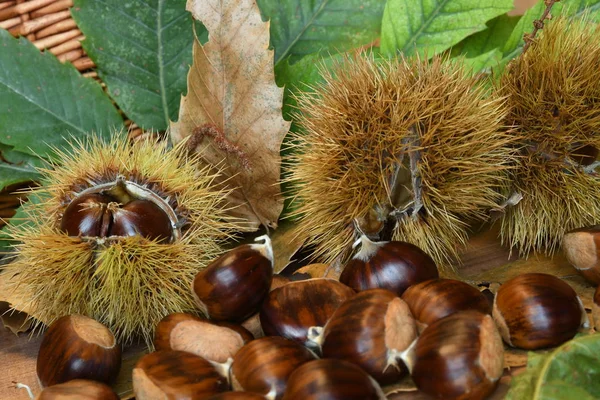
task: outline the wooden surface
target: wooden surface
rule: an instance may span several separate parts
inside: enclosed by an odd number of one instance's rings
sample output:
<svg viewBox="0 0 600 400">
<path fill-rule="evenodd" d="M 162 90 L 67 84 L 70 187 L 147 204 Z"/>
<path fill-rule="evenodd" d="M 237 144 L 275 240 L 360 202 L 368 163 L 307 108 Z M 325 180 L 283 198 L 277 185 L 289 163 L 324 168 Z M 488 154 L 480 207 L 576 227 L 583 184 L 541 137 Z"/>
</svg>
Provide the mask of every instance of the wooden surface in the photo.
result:
<svg viewBox="0 0 600 400">
<path fill-rule="evenodd" d="M 457 273 L 449 272 L 445 275 L 460 278 L 475 284 L 481 282 L 502 282 L 517 274 L 527 272 L 547 272 L 563 278 L 571 284 L 580 295 L 586 308 L 590 308 L 594 287 L 585 282 L 567 262 L 560 253 L 553 258 L 542 255 L 532 255 L 526 260 L 518 258 L 498 242 L 496 230 L 486 228 L 474 234 L 461 260 Z M 31 386 L 35 393 L 39 392 L 35 371 L 35 361 L 40 342 L 40 337 L 30 339 L 27 334 L 21 333 L 18 337 L 8 330 L 0 327 L 0 365 L 3 369 L 0 375 L 0 400 L 8 399 L 21 400 L 29 399 L 24 389 L 16 389 L 13 382 L 19 382 Z M 116 390 L 124 397 L 131 393 L 131 369 L 143 351 L 139 345 L 125 350 L 124 363 Z M 505 363 L 507 367 L 507 374 L 494 399 L 501 399 L 509 386 L 510 374 L 520 370 L 526 363 L 526 352 L 517 350 L 506 350 Z M 424 397 L 410 392 L 410 383 L 402 390 L 409 390 L 396 398 L 417 399 Z"/>
</svg>

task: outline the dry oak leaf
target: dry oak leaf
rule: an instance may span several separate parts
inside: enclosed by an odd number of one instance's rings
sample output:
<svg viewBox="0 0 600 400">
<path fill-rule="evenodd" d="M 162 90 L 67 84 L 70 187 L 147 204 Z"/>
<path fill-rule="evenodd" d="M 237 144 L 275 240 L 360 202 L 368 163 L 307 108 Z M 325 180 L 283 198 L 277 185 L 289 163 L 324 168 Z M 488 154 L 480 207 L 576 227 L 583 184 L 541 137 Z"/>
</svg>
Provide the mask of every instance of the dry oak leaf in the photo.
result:
<svg viewBox="0 0 600 400">
<path fill-rule="evenodd" d="M 203 162 L 216 167 L 223 167 L 223 183 L 234 189 L 228 197 L 229 204 L 235 207 L 231 214 L 248 220 L 251 228 L 256 229 L 261 224 L 274 228 L 284 205 L 279 182 L 281 158 L 279 152 L 284 137 L 289 129 L 290 123 L 284 120 L 282 114 L 283 89 L 276 85 L 274 77 L 274 52 L 269 49 L 269 23 L 262 22 L 258 6 L 254 0 L 188 0 L 187 8 L 195 18 L 204 24 L 209 34 L 209 41 L 203 46 L 196 39 L 193 49 L 193 64 L 188 75 L 188 94 L 182 98 L 178 122 L 171 122 L 170 132 L 173 142 L 177 143 L 190 136 L 188 143 L 201 157 Z"/>
</svg>

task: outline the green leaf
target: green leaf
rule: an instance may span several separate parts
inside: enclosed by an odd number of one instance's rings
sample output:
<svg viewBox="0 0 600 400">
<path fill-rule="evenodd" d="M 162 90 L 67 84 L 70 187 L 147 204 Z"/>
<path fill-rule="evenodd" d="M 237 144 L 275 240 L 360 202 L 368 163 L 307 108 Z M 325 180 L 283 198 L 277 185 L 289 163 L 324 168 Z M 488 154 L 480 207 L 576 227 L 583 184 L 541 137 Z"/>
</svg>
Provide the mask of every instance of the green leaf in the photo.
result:
<svg viewBox="0 0 600 400">
<path fill-rule="evenodd" d="M 381 43 L 381 51 L 383 55 L 394 56 L 398 52 L 408 55 L 416 53 L 430 57 L 445 50 L 458 43 L 466 37 L 474 33 L 486 29 L 485 22 L 493 18 L 505 13 L 513 8 L 513 0 L 482 0 L 478 1 L 466 0 L 388 0 L 385 9 L 382 22 Z"/>
<path fill-rule="evenodd" d="M 104 93 L 99 84 L 90 79 L 85 78 L 70 64 L 62 64 L 49 52 L 41 53 L 25 38 L 15 39 L 6 30 L 0 29 L 0 142 L 13 146 L 15 151 L 48 158 L 53 152 L 52 147 L 63 148 L 67 137 L 81 139 L 94 132 L 104 137 L 109 137 L 112 129 L 120 129 L 123 125 L 122 119 L 108 97 Z"/>
<path fill-rule="evenodd" d="M 508 16 L 505 14 L 491 20 L 486 23 L 487 29 L 469 36 L 456 45 L 451 48 L 451 56 L 463 55 L 467 64 L 472 67 L 474 73 L 496 66 L 501 59 L 503 54 L 501 50 L 521 17 L 515 16 Z"/>
<path fill-rule="evenodd" d="M 16 151 L 15 151 L 9 146 L 0 144 L 0 190 L 3 190 L 8 186 L 15 184 L 32 181 L 36 181 L 40 178 L 40 174 L 36 168 L 47 166 L 45 162 L 41 158 Z"/>
<path fill-rule="evenodd" d="M 186 76 L 192 61 L 193 26 L 191 14 L 185 10 L 186 0 L 107 0 L 97 1 L 75 0 L 71 14 L 86 37 L 83 43 L 83 47 L 96 64 L 100 78 L 106 83 L 110 95 L 129 118 L 143 128 L 149 130 L 166 130 L 170 120 L 177 119 L 181 94 L 186 91 Z"/>
<path fill-rule="evenodd" d="M 507 400 L 517 400 L 526 399 L 531 400 L 554 399 L 567 400 L 571 399 L 580 400 L 600 399 L 600 361 L 597 360 L 600 353 L 600 334 L 577 337 L 546 354 L 529 353 L 527 370 L 513 378 Z"/>
<path fill-rule="evenodd" d="M 270 20 L 271 43 L 275 51 L 275 64 L 290 56 L 290 63 L 296 62 L 305 55 L 322 51 L 341 52 L 367 44 L 379 37 L 381 22 L 385 1 L 381 0 L 258 0 L 257 2 L 264 18 Z"/>
<path fill-rule="evenodd" d="M 540 0 L 536 5 L 528 10 L 522 17 L 516 25 L 512 33 L 506 42 L 502 50 L 503 54 L 500 68 L 504 67 L 506 63 L 520 54 L 524 45 L 524 35 L 533 31 L 533 21 L 539 19 L 546 7 L 543 0 Z M 558 2 L 553 5 L 551 12 L 552 16 L 565 15 L 575 19 L 582 16 L 587 12 L 591 21 L 600 22 L 600 0 L 570 0 L 568 1 Z"/>
</svg>

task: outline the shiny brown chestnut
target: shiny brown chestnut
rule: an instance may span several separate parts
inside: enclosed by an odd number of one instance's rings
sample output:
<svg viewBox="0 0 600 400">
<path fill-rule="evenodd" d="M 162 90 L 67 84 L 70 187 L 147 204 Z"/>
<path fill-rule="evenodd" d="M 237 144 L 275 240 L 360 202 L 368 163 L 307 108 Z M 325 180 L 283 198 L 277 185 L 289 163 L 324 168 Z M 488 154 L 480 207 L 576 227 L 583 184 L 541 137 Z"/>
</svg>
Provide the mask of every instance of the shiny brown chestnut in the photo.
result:
<svg viewBox="0 0 600 400">
<path fill-rule="evenodd" d="M 406 361 L 411 369 L 412 379 L 420 390 L 434 397 L 450 400 L 483 399 L 494 391 L 503 372 L 504 352 L 502 340 L 491 316 L 477 311 L 469 310 L 455 313 L 434 322 L 426 328 L 406 356 Z"/>
<path fill-rule="evenodd" d="M 600 286 L 598 286 L 595 291 L 593 299 L 592 311 L 592 315 L 594 326 L 596 332 L 600 332 Z"/>
<path fill-rule="evenodd" d="M 563 237 L 562 246 L 567 259 L 577 270 L 585 278 L 596 285 L 600 284 L 600 225 L 576 229 L 566 233 Z"/>
<path fill-rule="evenodd" d="M 417 323 L 420 332 L 428 325 L 455 312 L 467 310 L 471 309 L 479 311 L 485 314 L 491 314 L 491 305 L 487 298 L 476 288 L 464 282 L 452 279 L 434 279 L 418 283 L 409 287 L 401 297 L 408 305 Z"/>
<path fill-rule="evenodd" d="M 410 286 L 422 281 L 439 278 L 436 264 L 430 256 L 413 244 L 398 241 L 382 242 L 373 242 L 364 235 L 359 240 L 361 244 L 361 249 L 346 265 L 339 279 L 343 283 L 357 291 L 375 288 L 381 288 L 391 290 L 400 296 Z"/>
<path fill-rule="evenodd" d="M 262 328 L 266 335 L 285 337 L 312 348 L 315 344 L 307 339 L 308 328 L 317 326 L 323 327 L 338 307 L 345 301 L 355 294 L 354 290 L 336 280 L 325 278 L 315 278 L 306 280 L 291 282 L 270 292 L 260 310 L 260 320 Z"/>
<path fill-rule="evenodd" d="M 270 238 L 264 235 L 254 239 L 265 243 L 246 244 L 236 247 L 215 260 L 197 274 L 192 283 L 192 292 L 200 310 L 211 319 L 222 321 L 241 322 L 257 312 L 269 292 L 273 274 L 273 252 Z"/>
<path fill-rule="evenodd" d="M 291 340 L 276 336 L 257 339 L 249 343 L 239 350 L 235 356 L 231 368 L 231 383 L 234 390 L 259 393 L 273 399 L 280 399 L 285 391 L 287 380 L 290 374 L 302 364 L 315 359 L 315 355 L 305 347 Z"/>
<path fill-rule="evenodd" d="M 77 379 L 45 388 L 42 392 L 35 397 L 35 400 L 119 400 L 120 398 L 110 387 L 105 384 L 95 381 Z"/>
<path fill-rule="evenodd" d="M 319 330 L 310 330 L 309 337 L 314 341 L 321 344 L 321 351 L 324 358 L 332 358 L 341 359 L 354 363 L 363 369 L 382 385 L 398 382 L 407 372 L 406 367 L 400 357 L 401 353 L 407 349 L 417 336 L 416 324 L 407 304 L 393 292 L 385 289 L 370 289 L 358 293 L 339 306 L 322 330 L 316 335 Z"/>
<path fill-rule="evenodd" d="M 250 341 L 254 339 L 251 333 L 241 326 L 224 322 L 214 322 L 197 317 L 193 315 L 182 313 L 175 313 L 167 316 L 160 321 L 155 330 L 154 347 L 158 350 L 177 350 L 189 352 L 214 362 L 223 363 L 235 355 L 237 351 Z"/>
<path fill-rule="evenodd" d="M 505 342 L 511 346 L 527 349 L 537 349 L 559 345 L 573 337 L 581 326 L 588 324 L 587 315 L 579 298 L 574 290 L 564 281 L 552 275 L 540 273 L 526 273 L 513 278 L 501 285 L 496 295 L 493 307 L 493 317 Z"/>
<path fill-rule="evenodd" d="M 113 222 L 110 231 L 110 235 L 121 236 L 134 236 L 139 235 L 148 239 L 162 242 L 166 242 L 170 241 L 172 233 L 172 227 L 171 222 L 167 214 L 156 204 L 151 201 L 145 200 L 133 200 L 122 206 L 113 210 L 112 214 Z"/>
<path fill-rule="evenodd" d="M 210 397 L 205 400 L 273 400 L 266 397 L 256 393 L 246 392 L 225 392 Z"/>
<path fill-rule="evenodd" d="M 43 338 L 38 355 L 36 368 L 38 377 L 42 386 L 50 386 L 76 379 L 86 379 L 109 383 L 115 380 L 121 365 L 121 348 L 108 328 L 91 318 L 80 315 L 68 315 L 60 318 L 50 325 Z"/>
<path fill-rule="evenodd" d="M 256 338 L 260 338 L 265 336 L 264 332 L 262 329 L 260 321 L 260 311 L 259 311 L 248 318 L 241 323 L 241 326 L 245 328 Z M 273 274 L 272 280 L 270 288 L 270 292 L 290 282 L 290 278 L 277 274 Z"/>
<path fill-rule="evenodd" d="M 197 400 L 204 399 L 212 395 L 229 390 L 227 380 L 213 364 L 203 358 L 190 353 L 179 351 L 158 351 L 143 356 L 137 363 L 133 371 L 133 389 L 137 400 L 170 399 L 184 399 Z"/>
<path fill-rule="evenodd" d="M 289 378 L 286 390 L 282 400 L 320 400 L 324 399 L 331 400 L 385 400 L 385 396 L 379 384 L 363 370 L 354 364 L 343 360 L 333 359 L 320 359 L 305 363 L 294 371 Z"/>
<path fill-rule="evenodd" d="M 106 237 L 108 234 L 109 227 L 111 220 L 111 216 L 108 210 L 108 204 L 114 201 L 113 197 L 97 193 L 92 193 L 79 196 L 70 203 L 65 210 L 62 217 L 60 229 L 68 235 L 73 236 Z"/>
</svg>

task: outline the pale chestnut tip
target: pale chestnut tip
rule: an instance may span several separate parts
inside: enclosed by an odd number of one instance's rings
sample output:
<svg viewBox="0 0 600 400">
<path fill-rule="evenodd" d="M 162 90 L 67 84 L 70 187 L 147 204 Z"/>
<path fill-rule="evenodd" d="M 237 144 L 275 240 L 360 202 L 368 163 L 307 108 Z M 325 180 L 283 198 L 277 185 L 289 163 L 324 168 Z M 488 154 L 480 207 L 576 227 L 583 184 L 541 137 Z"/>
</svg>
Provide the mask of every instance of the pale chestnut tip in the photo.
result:
<svg viewBox="0 0 600 400">
<path fill-rule="evenodd" d="M 588 280 L 596 284 L 600 284 L 600 266 L 598 248 L 598 243 L 600 240 L 600 226 L 592 226 L 594 227 L 581 228 L 567 233 L 563 236 L 562 245 L 563 250 L 568 261 L 572 265 Z"/>
<path fill-rule="evenodd" d="M 311 343 L 312 344 L 314 343 L 318 349 L 321 349 L 324 339 L 324 327 L 314 326 L 308 329 L 307 336 L 307 342 Z"/>
<path fill-rule="evenodd" d="M 274 255 L 273 251 L 272 242 L 268 235 L 262 235 L 254 239 L 255 242 L 264 242 L 260 243 L 251 244 L 251 248 L 259 252 L 266 258 L 270 260 L 272 267 L 274 264 Z"/>
<path fill-rule="evenodd" d="M 369 239 L 366 235 L 362 234 L 360 238 L 354 242 L 352 247 L 355 248 L 359 245 L 361 246 L 357 254 L 355 254 L 353 258 L 366 262 L 376 253 L 379 248 L 389 242 L 386 241 L 374 242 Z"/>
</svg>

